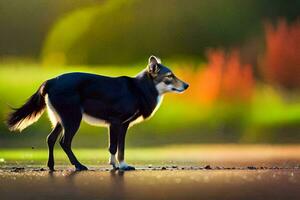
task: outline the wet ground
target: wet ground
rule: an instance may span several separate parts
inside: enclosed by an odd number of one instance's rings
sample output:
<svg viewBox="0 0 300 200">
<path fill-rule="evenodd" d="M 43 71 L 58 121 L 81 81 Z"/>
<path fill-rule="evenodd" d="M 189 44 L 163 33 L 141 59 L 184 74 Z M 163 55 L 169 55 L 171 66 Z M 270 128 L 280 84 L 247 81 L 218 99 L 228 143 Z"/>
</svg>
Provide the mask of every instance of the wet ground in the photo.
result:
<svg viewBox="0 0 300 200">
<path fill-rule="evenodd" d="M 111 170 L 105 161 L 100 161 L 100 165 L 94 165 L 87 163 L 90 171 L 74 172 L 66 160 L 62 160 L 57 167 L 57 171 L 51 173 L 45 168 L 44 161 L 38 161 L 30 162 L 26 160 L 12 160 L 8 151 L 2 151 L 4 161 L 0 166 L 0 200 L 13 199 L 47 199 L 55 200 L 62 199 L 140 199 L 180 199 L 184 200 L 191 199 L 207 199 L 211 200 L 218 199 L 247 199 L 251 200 L 262 199 L 300 199 L 300 150 L 298 146 L 252 147 L 229 146 L 214 148 L 202 148 L 190 147 L 190 152 L 185 149 L 186 156 L 173 150 L 161 150 L 156 160 L 142 160 L 134 149 L 129 153 L 136 156 L 131 158 L 131 163 L 135 164 L 138 170 L 126 172 Z M 155 158 L 150 152 L 147 156 Z M 172 162 L 167 161 L 166 157 L 171 158 Z M 96 163 L 93 159 L 89 163 Z M 152 152 L 157 152 L 153 150 L 148 150 Z M 38 154 L 33 153 L 33 157 Z"/>
<path fill-rule="evenodd" d="M 105 168 L 82 172 L 75 172 L 71 170 L 60 170 L 50 173 L 39 168 L 21 169 L 6 168 L 1 170 L 0 189 L 1 199 L 108 199 L 213 199 L 300 199 L 300 169 L 294 169 L 199 169 L 191 169 L 171 168 L 162 169 L 161 167 L 149 169 L 139 169 L 135 171 L 125 172 L 109 170 Z"/>
</svg>

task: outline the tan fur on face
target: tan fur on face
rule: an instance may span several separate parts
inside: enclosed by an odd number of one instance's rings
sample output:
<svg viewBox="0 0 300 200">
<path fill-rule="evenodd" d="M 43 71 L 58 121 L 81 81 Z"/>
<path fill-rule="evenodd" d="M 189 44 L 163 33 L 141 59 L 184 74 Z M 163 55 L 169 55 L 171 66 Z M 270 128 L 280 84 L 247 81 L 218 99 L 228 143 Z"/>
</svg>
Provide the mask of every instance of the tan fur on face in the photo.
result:
<svg viewBox="0 0 300 200">
<path fill-rule="evenodd" d="M 174 86 L 170 85 L 172 84 L 168 85 L 163 82 L 161 82 L 157 84 L 156 87 L 157 90 L 159 94 L 160 95 L 164 94 L 164 93 L 172 91 L 172 87 Z"/>
<path fill-rule="evenodd" d="M 167 92 L 179 92 L 184 91 L 184 83 L 176 77 L 174 76 L 170 78 L 168 78 L 167 76 L 163 78 L 162 81 L 157 84 L 156 83 L 156 88 L 159 94 L 160 95 L 161 95 Z M 170 84 L 166 84 L 165 81 L 169 81 L 171 82 Z M 175 89 L 177 90 L 172 90 Z"/>
</svg>

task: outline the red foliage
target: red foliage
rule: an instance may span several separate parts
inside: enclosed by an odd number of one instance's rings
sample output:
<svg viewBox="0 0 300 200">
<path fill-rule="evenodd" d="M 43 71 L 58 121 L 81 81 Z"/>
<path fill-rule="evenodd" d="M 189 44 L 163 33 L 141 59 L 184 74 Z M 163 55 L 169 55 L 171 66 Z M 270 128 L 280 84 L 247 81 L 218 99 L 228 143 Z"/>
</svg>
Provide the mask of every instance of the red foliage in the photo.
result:
<svg viewBox="0 0 300 200">
<path fill-rule="evenodd" d="M 288 25 L 285 20 L 280 20 L 277 25 L 277 27 L 274 27 L 270 24 L 266 24 L 265 30 L 266 50 L 263 62 L 263 72 L 265 77 L 268 81 L 272 83 L 277 84 L 286 88 L 295 89 L 300 87 L 300 20 L 292 24 Z"/>
<path fill-rule="evenodd" d="M 244 102 L 250 100 L 252 95 L 254 83 L 252 69 L 251 65 L 245 65 L 241 64 L 239 54 L 237 51 L 232 52 L 226 56 L 224 52 L 219 50 L 215 50 L 213 51 L 209 51 L 208 56 L 208 63 L 203 69 L 194 72 L 185 70 L 184 72 L 180 73 L 186 81 L 190 83 L 190 87 L 187 91 L 185 96 L 191 100 L 195 100 L 202 104 L 209 105 L 219 100 L 224 101 L 239 101 Z"/>
</svg>

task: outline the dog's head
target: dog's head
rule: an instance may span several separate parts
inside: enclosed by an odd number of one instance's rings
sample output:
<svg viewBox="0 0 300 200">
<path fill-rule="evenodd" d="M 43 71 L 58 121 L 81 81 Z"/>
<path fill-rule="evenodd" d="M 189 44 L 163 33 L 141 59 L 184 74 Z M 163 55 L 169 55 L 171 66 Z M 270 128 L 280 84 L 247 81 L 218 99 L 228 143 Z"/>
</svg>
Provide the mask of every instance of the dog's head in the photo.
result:
<svg viewBox="0 0 300 200">
<path fill-rule="evenodd" d="M 187 89 L 189 85 L 176 77 L 174 73 L 167 67 L 161 64 L 161 63 L 160 59 L 154 56 L 150 56 L 148 63 L 147 71 L 149 73 L 153 80 L 157 90 L 160 95 L 165 93 L 168 92 L 178 92 L 180 93 Z"/>
</svg>

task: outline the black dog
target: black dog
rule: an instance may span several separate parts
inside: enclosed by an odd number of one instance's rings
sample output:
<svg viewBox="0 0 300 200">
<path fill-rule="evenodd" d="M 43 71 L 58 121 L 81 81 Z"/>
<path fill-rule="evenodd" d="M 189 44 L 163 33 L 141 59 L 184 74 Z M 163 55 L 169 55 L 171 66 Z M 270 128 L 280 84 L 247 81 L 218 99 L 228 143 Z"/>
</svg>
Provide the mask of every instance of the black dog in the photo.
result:
<svg viewBox="0 0 300 200">
<path fill-rule="evenodd" d="M 133 78 L 125 76 L 117 77 L 109 77 L 85 73 L 67 73 L 46 81 L 42 84 L 36 93 L 32 95 L 26 103 L 21 107 L 15 110 L 8 118 L 7 123 L 10 130 L 22 130 L 33 123 L 37 121 L 47 106 L 49 116 L 54 128 L 47 138 L 49 153 L 48 166 L 50 170 L 54 170 L 54 164 L 53 149 L 56 141 L 61 132 L 63 132 L 60 142 L 61 146 L 69 158 L 70 162 L 76 167 L 76 170 L 87 170 L 87 168 L 79 162 L 72 151 L 71 146 L 72 140 L 80 125 L 82 119 L 93 125 L 99 125 L 104 124 L 108 126 L 110 134 L 109 150 L 111 154 L 110 163 L 114 168 L 118 168 L 115 156 L 116 152 L 118 152 L 119 169 L 124 170 L 134 170 L 135 168 L 126 164 L 124 160 L 125 137 L 128 127 L 137 122 L 150 117 L 158 106 L 163 94 L 170 91 L 181 92 L 188 88 L 189 85 L 180 80 L 173 74 L 171 70 L 161 64 L 159 59 L 154 56 L 150 56 L 147 68 Z"/>
</svg>

